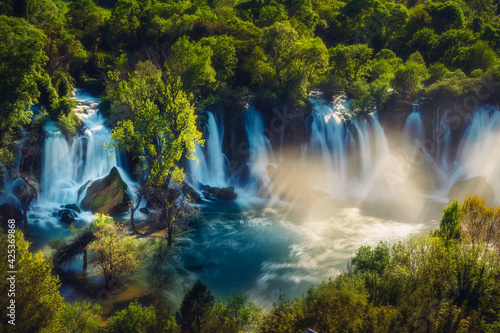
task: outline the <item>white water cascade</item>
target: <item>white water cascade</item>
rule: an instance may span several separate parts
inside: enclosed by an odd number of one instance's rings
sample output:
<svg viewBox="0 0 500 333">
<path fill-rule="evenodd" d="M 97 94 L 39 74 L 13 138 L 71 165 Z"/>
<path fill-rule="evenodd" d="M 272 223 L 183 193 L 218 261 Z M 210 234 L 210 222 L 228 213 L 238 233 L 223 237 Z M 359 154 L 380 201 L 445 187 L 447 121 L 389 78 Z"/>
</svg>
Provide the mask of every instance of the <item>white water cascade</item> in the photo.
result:
<svg viewBox="0 0 500 333">
<path fill-rule="evenodd" d="M 191 174 L 195 181 L 213 186 L 223 187 L 227 186 L 227 167 L 226 169 L 227 159 L 222 150 L 222 145 L 224 133 L 224 129 L 223 122 L 218 122 L 217 118 L 212 112 L 206 111 L 208 118 L 205 127 L 205 152 L 198 144 L 196 147 L 195 156 L 197 160 L 189 161 L 189 169 Z"/>
<path fill-rule="evenodd" d="M 432 129 L 426 132 L 424 128 L 425 116 L 420 111 L 420 106 L 418 102 L 414 106 L 414 111 L 408 116 L 405 125 L 401 146 L 407 157 L 411 159 L 411 153 L 418 149 L 422 152 L 425 159 L 433 168 L 435 173 L 441 180 L 433 193 L 441 198 L 445 198 L 451 186 L 458 180 L 479 176 L 485 176 L 494 187 L 496 191 L 500 191 L 500 107 L 488 105 L 478 108 L 463 119 L 462 123 L 458 123 L 463 130 L 452 132 L 451 124 L 438 107 L 432 114 Z M 454 143 L 459 146 L 454 149 Z M 457 122 L 456 117 L 452 121 Z"/>
<path fill-rule="evenodd" d="M 311 185 L 324 191 L 336 197 L 351 195 L 362 198 L 375 188 L 379 188 L 384 182 L 384 175 L 389 169 L 389 164 L 395 161 L 390 153 L 386 137 L 375 112 L 364 119 L 351 119 L 347 109 L 350 102 L 345 99 L 338 99 L 332 103 L 317 99 L 313 101 L 313 109 L 309 143 L 306 154 L 303 154 L 303 159 L 313 163 L 317 162 L 319 166 L 314 173 L 316 174 Z"/>
<path fill-rule="evenodd" d="M 267 167 L 274 159 L 274 154 L 270 142 L 265 134 L 262 115 L 254 108 L 252 104 L 249 104 L 247 109 L 245 112 L 245 128 L 247 135 L 249 151 L 249 159 L 251 179 L 251 186 L 256 185 L 261 178 L 266 184 L 269 180 L 267 173 Z"/>
<path fill-rule="evenodd" d="M 407 118 L 405 124 L 403 135 L 402 143 L 402 147 L 403 151 L 407 157 L 412 154 L 414 150 L 422 147 L 425 137 L 424 125 L 423 116 L 420 110 L 420 104 L 418 99 L 413 106 L 413 110 Z"/>
<path fill-rule="evenodd" d="M 128 176 L 127 172 L 121 168 L 115 153 L 106 149 L 106 145 L 109 145 L 111 132 L 105 125 L 105 118 L 98 112 L 99 100 L 77 89 L 75 98 L 78 102 L 77 113 L 84 125 L 84 135 L 78 135 L 67 141 L 62 133 L 55 123 L 51 121 L 44 126 L 45 136 L 42 159 L 41 191 L 39 195 L 35 210 L 40 211 L 57 208 L 61 205 L 73 203 L 79 204 L 85 194 L 86 187 L 93 181 L 108 175 L 112 167 L 117 167 L 123 180 L 130 186 L 134 183 Z"/>
<path fill-rule="evenodd" d="M 465 178 L 480 176 L 485 176 L 489 182 L 493 185 L 498 194 L 500 190 L 500 110 L 499 106 L 488 106 L 481 107 L 473 112 L 466 121 L 467 126 L 460 142 L 456 156 L 458 172 Z"/>
</svg>

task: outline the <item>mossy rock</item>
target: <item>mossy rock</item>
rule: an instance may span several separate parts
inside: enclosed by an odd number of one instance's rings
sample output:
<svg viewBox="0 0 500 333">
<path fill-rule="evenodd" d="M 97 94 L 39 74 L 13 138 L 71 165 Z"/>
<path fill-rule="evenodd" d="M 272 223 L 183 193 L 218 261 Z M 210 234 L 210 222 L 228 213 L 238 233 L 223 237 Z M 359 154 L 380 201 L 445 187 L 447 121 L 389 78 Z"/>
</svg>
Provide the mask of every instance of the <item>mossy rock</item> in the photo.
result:
<svg viewBox="0 0 500 333">
<path fill-rule="evenodd" d="M 123 181 L 116 167 L 113 167 L 109 175 L 104 178 L 93 182 L 87 189 L 86 194 L 81 203 L 82 209 L 92 211 L 92 213 L 100 213 L 114 215 L 128 211 L 129 207 L 130 197 L 126 192 L 127 186 Z"/>
</svg>

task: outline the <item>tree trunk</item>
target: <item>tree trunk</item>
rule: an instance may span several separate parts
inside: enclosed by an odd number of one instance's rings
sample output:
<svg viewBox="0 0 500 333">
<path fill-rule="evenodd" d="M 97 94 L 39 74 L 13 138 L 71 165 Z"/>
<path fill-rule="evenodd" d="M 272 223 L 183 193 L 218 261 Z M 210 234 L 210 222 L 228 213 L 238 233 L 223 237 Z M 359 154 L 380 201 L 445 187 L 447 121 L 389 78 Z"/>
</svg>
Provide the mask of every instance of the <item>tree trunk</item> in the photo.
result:
<svg viewBox="0 0 500 333">
<path fill-rule="evenodd" d="M 162 222 L 166 224 L 166 228 L 167 234 L 166 233 L 167 243 L 167 247 L 170 249 L 172 245 L 172 228 L 169 214 L 168 213 L 167 202 L 165 198 L 162 202 L 161 215 Z"/>
<path fill-rule="evenodd" d="M 111 290 L 109 285 L 110 279 L 109 277 L 105 275 L 104 277 L 105 279 L 105 286 L 108 291 L 112 291 Z"/>
<path fill-rule="evenodd" d="M 130 217 L 131 227 L 134 234 L 137 234 L 138 232 L 135 225 L 134 219 L 135 209 L 134 210 L 131 206 L 130 213 Z"/>
<path fill-rule="evenodd" d="M 85 271 L 87 268 L 88 261 L 87 258 L 87 250 L 83 250 L 83 270 Z"/>
<path fill-rule="evenodd" d="M 171 223 L 169 223 L 167 230 L 167 246 L 170 250 L 172 246 L 172 233 L 173 229 Z"/>
</svg>

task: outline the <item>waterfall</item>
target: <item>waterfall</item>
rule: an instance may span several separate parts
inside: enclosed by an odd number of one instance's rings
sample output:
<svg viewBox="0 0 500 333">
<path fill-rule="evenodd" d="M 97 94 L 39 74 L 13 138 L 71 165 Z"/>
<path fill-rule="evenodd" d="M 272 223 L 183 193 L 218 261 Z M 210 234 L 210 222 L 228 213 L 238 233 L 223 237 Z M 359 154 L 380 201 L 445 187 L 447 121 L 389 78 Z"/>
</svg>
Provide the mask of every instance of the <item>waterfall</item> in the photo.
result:
<svg viewBox="0 0 500 333">
<path fill-rule="evenodd" d="M 67 141 L 55 122 L 49 121 L 44 125 L 45 139 L 43 145 L 41 183 L 41 190 L 34 206 L 33 214 L 36 219 L 55 222 L 56 218 L 49 214 L 64 204 L 79 203 L 83 199 L 87 187 L 95 180 L 107 176 L 113 167 L 117 167 L 123 180 L 129 185 L 129 189 L 133 188 L 134 183 L 130 178 L 128 174 L 122 167 L 115 153 L 106 149 L 106 145 L 110 144 L 111 131 L 105 124 L 105 118 L 99 113 L 99 100 L 77 89 L 75 97 L 78 103 L 76 113 L 83 123 L 83 134 L 78 134 Z M 86 218 L 90 218 L 90 213 L 85 213 Z M 134 197 L 134 192 L 130 191 L 131 196 Z"/>
<path fill-rule="evenodd" d="M 42 166 L 41 191 L 38 202 L 67 203 L 78 203 L 84 191 L 78 193 L 80 188 L 88 182 L 106 176 L 114 166 L 119 167 L 115 154 L 107 150 L 105 146 L 109 145 L 111 132 L 105 125 L 105 120 L 98 110 L 99 100 L 78 90 L 75 97 L 78 102 L 77 113 L 84 125 L 84 135 L 78 135 L 72 138 L 69 143 L 54 122 L 48 122 L 44 127 L 45 137 Z M 121 170 L 122 177 L 127 181 L 126 173 Z"/>
<path fill-rule="evenodd" d="M 264 132 L 264 125 L 262 116 L 250 103 L 245 113 L 245 128 L 247 135 L 249 151 L 249 158 L 251 178 L 255 184 L 262 179 L 266 184 L 268 180 L 267 171 L 267 166 L 274 158 L 273 151 L 270 143 Z"/>
<path fill-rule="evenodd" d="M 311 185 L 335 196 L 344 196 L 348 194 L 358 197 L 364 197 L 384 181 L 384 175 L 388 170 L 388 164 L 394 161 L 389 151 L 388 143 L 383 130 L 378 120 L 376 112 L 365 118 L 351 118 L 347 111 L 350 101 L 346 99 L 338 99 L 332 103 L 317 99 L 312 99 L 313 107 L 309 146 L 304 150 L 303 161 L 308 161 L 321 166 L 315 169 L 315 176 Z"/>
<path fill-rule="evenodd" d="M 312 122 L 311 124 L 309 148 L 307 149 L 309 153 L 304 155 L 303 159 L 310 158 L 316 156 L 321 156 L 322 171 L 325 182 L 330 184 L 339 183 L 343 186 L 347 178 L 348 163 L 347 158 L 348 150 L 353 144 L 352 134 L 348 129 L 347 123 L 342 119 L 343 115 L 341 111 L 343 106 L 342 104 L 337 105 L 337 108 L 321 100 L 312 100 L 313 104 Z"/>
<path fill-rule="evenodd" d="M 413 110 L 411 114 L 407 117 L 404 128 L 402 143 L 402 147 L 403 151 L 407 157 L 415 152 L 415 150 L 422 147 L 425 138 L 425 134 L 422 114 L 420 111 L 420 104 L 418 99 L 413 106 Z"/>
<path fill-rule="evenodd" d="M 440 110 L 438 107 L 434 113 L 433 122 L 433 141 L 435 142 L 436 152 L 436 163 L 442 172 L 447 173 L 451 171 L 450 159 L 451 151 L 451 131 L 450 124 L 442 119 Z"/>
<path fill-rule="evenodd" d="M 458 167 L 463 175 L 467 178 L 478 176 L 485 176 L 494 186 L 497 191 L 500 190 L 500 113 L 499 106 L 484 106 L 474 111 L 469 117 L 466 129 L 461 139 L 458 149 L 456 159 L 458 163 Z"/>
<path fill-rule="evenodd" d="M 195 153 L 196 161 L 189 161 L 189 169 L 191 174 L 195 180 L 203 184 L 207 184 L 214 186 L 222 187 L 227 186 L 227 172 L 226 163 L 227 159 L 222 150 L 222 145 L 224 133 L 224 128 L 222 120 L 219 124 L 216 117 L 212 112 L 206 111 L 207 117 L 207 122 L 205 126 L 204 137 L 205 135 L 205 151 L 197 144 Z"/>
</svg>

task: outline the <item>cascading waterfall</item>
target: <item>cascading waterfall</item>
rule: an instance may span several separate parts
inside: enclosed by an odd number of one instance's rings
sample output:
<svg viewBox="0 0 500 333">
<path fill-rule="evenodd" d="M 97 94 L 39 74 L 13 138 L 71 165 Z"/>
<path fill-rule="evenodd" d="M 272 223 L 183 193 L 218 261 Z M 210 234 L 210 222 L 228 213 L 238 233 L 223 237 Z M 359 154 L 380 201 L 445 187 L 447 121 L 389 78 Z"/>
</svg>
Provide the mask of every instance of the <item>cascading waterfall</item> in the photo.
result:
<svg viewBox="0 0 500 333">
<path fill-rule="evenodd" d="M 469 117 L 467 127 L 458 147 L 456 158 L 459 170 L 462 175 L 467 178 L 478 176 L 485 176 L 498 192 L 500 188 L 500 110 L 499 106 L 483 106 L 473 112 Z"/>
<path fill-rule="evenodd" d="M 227 160 L 226 156 L 222 153 L 222 146 L 224 131 L 223 122 L 218 122 L 216 117 L 212 112 L 206 111 L 208 118 L 205 127 L 205 135 L 206 139 L 205 144 L 206 152 L 199 146 L 196 147 L 195 156 L 198 161 L 189 161 L 189 168 L 194 180 L 204 184 L 221 187 L 227 186 L 227 170 L 226 166 Z"/>
<path fill-rule="evenodd" d="M 402 148 L 408 158 L 411 158 L 410 154 L 418 149 L 422 152 L 425 159 L 433 168 L 440 181 L 435 189 L 435 194 L 439 197 L 446 197 L 449 189 L 457 180 L 480 176 L 484 176 L 492 183 L 496 190 L 500 190 L 500 153 L 498 149 L 500 145 L 500 111 L 498 106 L 487 105 L 479 108 L 468 115 L 463 126 L 463 133 L 461 138 L 454 138 L 449 121 L 443 115 L 438 107 L 432 115 L 432 133 L 426 133 L 424 127 L 424 117 L 420 111 L 419 104 L 415 104 L 413 111 L 406 120 L 402 143 Z M 458 142 L 458 149 L 453 148 L 453 141 Z"/>
<path fill-rule="evenodd" d="M 49 122 L 44 126 L 45 136 L 42 165 L 41 192 L 38 197 L 37 211 L 56 208 L 63 204 L 74 203 L 79 203 L 85 194 L 85 189 L 92 181 L 108 175 L 112 167 L 117 167 L 123 180 L 130 186 L 134 183 L 128 176 L 127 172 L 121 168 L 115 153 L 107 150 L 105 145 L 109 145 L 111 132 L 105 125 L 105 120 L 98 111 L 99 100 L 77 89 L 75 98 L 78 102 L 77 114 L 84 123 L 84 133 L 74 137 L 68 142 L 60 130 L 54 122 Z"/>
<path fill-rule="evenodd" d="M 424 141 L 425 135 L 423 119 L 423 116 L 420 110 L 420 104 L 418 99 L 413 106 L 413 110 L 411 114 L 407 117 L 404 128 L 402 143 L 402 147 L 403 151 L 407 157 L 415 152 L 415 150 L 422 147 Z"/>
<path fill-rule="evenodd" d="M 336 105 L 336 108 L 322 100 L 312 100 L 314 110 L 312 116 L 311 130 L 309 146 L 307 155 L 303 156 L 303 160 L 316 155 L 320 156 L 322 168 L 323 180 L 319 180 L 319 184 L 312 184 L 317 186 L 324 181 L 330 184 L 337 182 L 342 188 L 347 178 L 348 163 L 347 158 L 349 148 L 352 147 L 354 142 L 351 133 L 348 129 L 347 123 L 342 119 L 343 115 L 340 111 L 344 109 L 342 104 Z"/>
<path fill-rule="evenodd" d="M 450 124 L 442 119 L 441 113 L 438 107 L 434 113 L 433 122 L 433 140 L 435 144 L 436 154 L 436 164 L 444 174 L 451 172 L 451 165 L 450 159 L 451 151 L 451 131 Z"/>
<path fill-rule="evenodd" d="M 269 181 L 266 168 L 269 163 L 274 160 L 273 150 L 269 141 L 264 132 L 264 127 L 262 115 L 250 104 L 245 114 L 245 128 L 247 135 L 249 150 L 249 155 L 250 171 L 253 184 L 257 184 L 258 181 L 262 179 L 266 183 Z"/>
<path fill-rule="evenodd" d="M 323 100 L 313 100 L 313 109 L 308 152 L 302 159 L 313 161 L 319 160 L 322 167 L 318 175 L 311 185 L 335 196 L 342 196 L 346 194 L 346 190 L 351 190 L 350 194 L 360 197 L 364 197 L 379 183 L 383 180 L 383 173 L 387 171 L 387 165 L 393 161 L 384 132 L 378 120 L 376 112 L 363 119 L 351 119 L 346 111 L 350 101 L 346 99 L 338 99 L 333 103 L 328 103 Z"/>
</svg>

